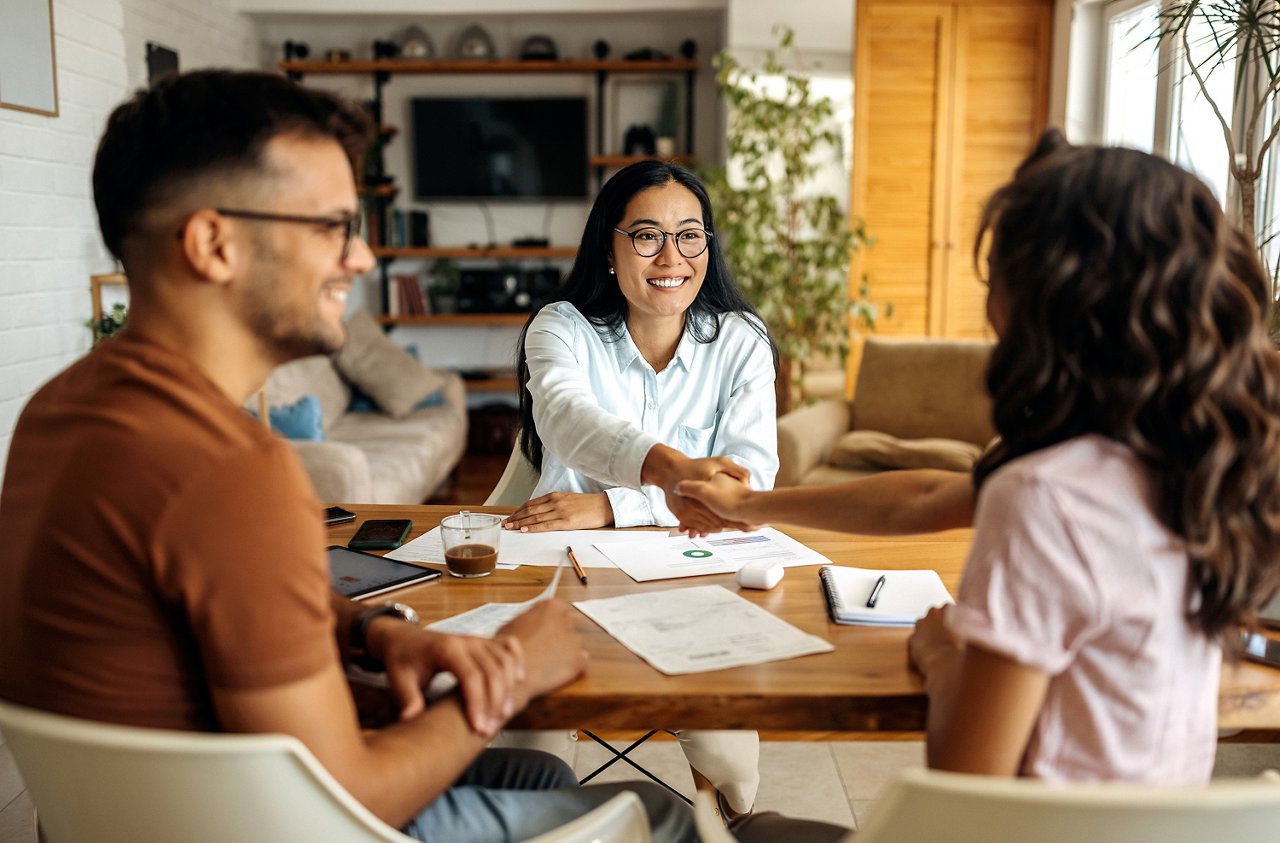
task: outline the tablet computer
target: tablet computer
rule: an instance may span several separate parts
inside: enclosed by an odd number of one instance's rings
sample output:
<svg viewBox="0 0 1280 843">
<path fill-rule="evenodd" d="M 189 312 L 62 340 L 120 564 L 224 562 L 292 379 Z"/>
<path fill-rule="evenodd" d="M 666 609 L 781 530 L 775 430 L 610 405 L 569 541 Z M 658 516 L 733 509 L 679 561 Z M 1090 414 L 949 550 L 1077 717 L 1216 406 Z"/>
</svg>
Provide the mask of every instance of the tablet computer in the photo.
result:
<svg viewBox="0 0 1280 843">
<path fill-rule="evenodd" d="M 327 552 L 332 587 L 345 596 L 354 600 L 358 600 L 410 585 L 439 578 L 442 572 L 340 546 L 329 546 Z"/>
</svg>

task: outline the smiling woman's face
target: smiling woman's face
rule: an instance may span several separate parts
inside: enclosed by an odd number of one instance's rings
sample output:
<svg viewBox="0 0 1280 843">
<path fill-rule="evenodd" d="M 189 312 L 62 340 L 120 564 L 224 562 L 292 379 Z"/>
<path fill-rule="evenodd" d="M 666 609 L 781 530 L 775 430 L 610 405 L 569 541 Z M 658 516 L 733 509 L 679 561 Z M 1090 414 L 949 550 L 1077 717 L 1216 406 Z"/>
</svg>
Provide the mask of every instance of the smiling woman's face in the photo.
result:
<svg viewBox="0 0 1280 843">
<path fill-rule="evenodd" d="M 684 314 L 697 296 L 705 276 L 709 257 L 706 251 L 694 258 L 686 258 L 678 250 L 673 237 L 668 236 L 660 252 L 652 257 L 643 257 L 637 253 L 626 235 L 614 232 L 610 259 L 622 293 L 629 305 L 627 323 L 678 320 L 682 326 Z M 671 233 L 704 228 L 700 202 L 691 191 L 678 183 L 671 182 L 639 192 L 631 199 L 617 228 L 630 233 L 646 227 Z"/>
</svg>

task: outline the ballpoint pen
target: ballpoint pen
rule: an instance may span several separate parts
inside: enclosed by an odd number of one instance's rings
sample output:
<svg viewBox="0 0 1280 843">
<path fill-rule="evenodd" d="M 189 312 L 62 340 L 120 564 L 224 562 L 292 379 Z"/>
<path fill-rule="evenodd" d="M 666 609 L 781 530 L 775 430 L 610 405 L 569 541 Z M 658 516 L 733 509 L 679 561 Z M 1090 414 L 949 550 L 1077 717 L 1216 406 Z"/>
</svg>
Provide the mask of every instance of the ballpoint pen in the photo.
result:
<svg viewBox="0 0 1280 843">
<path fill-rule="evenodd" d="M 866 608 L 874 608 L 883 587 L 884 587 L 887 578 L 882 574 L 876 582 L 870 594 L 866 603 Z"/>
<path fill-rule="evenodd" d="M 566 547 L 566 551 L 569 559 L 570 560 L 577 575 L 583 585 L 587 585 L 588 581 L 586 576 L 578 560 L 571 547 Z"/>
</svg>

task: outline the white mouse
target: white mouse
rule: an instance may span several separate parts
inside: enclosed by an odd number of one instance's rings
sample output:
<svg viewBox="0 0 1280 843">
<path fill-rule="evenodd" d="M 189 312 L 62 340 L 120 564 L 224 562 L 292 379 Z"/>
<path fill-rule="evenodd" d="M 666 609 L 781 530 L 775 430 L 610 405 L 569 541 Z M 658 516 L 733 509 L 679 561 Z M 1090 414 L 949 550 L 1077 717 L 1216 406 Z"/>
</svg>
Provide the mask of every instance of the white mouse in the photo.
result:
<svg viewBox="0 0 1280 843">
<path fill-rule="evenodd" d="M 745 564 L 738 570 L 736 579 L 739 585 L 746 588 L 761 589 L 771 589 L 783 579 L 784 569 L 780 562 L 769 560 L 756 560 Z"/>
</svg>

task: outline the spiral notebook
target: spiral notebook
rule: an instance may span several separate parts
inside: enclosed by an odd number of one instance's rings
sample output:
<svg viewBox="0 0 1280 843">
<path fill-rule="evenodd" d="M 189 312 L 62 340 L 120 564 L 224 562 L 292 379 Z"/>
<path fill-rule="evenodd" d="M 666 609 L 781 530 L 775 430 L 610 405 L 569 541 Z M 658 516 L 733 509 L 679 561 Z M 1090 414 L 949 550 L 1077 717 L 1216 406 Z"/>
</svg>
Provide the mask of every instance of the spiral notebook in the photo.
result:
<svg viewBox="0 0 1280 843">
<path fill-rule="evenodd" d="M 883 626 L 911 626 L 932 607 L 954 602 L 935 570 L 875 570 L 829 565 L 820 567 L 819 575 L 832 620 L 837 624 Z M 873 592 L 877 592 L 873 606 L 867 606 Z M 877 582 L 883 575 L 885 583 L 876 591 Z"/>
</svg>

